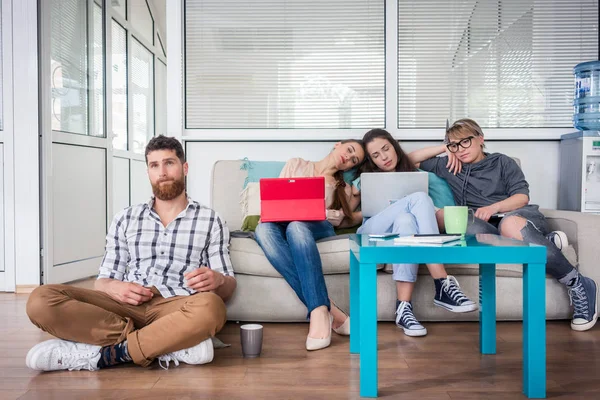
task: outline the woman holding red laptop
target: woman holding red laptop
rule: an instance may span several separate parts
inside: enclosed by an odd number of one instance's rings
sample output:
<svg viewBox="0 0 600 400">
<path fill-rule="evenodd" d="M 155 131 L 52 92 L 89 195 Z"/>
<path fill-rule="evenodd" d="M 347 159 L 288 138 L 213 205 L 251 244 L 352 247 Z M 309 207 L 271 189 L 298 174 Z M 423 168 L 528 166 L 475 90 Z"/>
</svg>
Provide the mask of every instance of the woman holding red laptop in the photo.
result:
<svg viewBox="0 0 600 400">
<path fill-rule="evenodd" d="M 321 260 L 316 241 L 331 236 L 335 236 L 334 227 L 352 226 L 358 222 L 351 219 L 357 204 L 353 200 L 352 186 L 344 183 L 343 172 L 359 166 L 363 162 L 365 154 L 362 142 L 358 140 L 345 140 L 335 144 L 333 150 L 323 159 L 315 162 L 294 158 L 288 161 L 280 174 L 280 178 L 307 177 L 325 177 L 325 197 L 327 209 L 327 220 L 306 222 L 296 221 L 282 223 L 272 222 L 259 223 L 255 231 L 256 239 L 271 264 L 284 278 L 295 292 L 298 297 L 307 307 L 310 324 L 306 342 L 306 350 L 318 350 L 330 346 L 332 330 L 341 335 L 350 335 L 350 318 L 330 301 L 324 279 Z"/>
</svg>

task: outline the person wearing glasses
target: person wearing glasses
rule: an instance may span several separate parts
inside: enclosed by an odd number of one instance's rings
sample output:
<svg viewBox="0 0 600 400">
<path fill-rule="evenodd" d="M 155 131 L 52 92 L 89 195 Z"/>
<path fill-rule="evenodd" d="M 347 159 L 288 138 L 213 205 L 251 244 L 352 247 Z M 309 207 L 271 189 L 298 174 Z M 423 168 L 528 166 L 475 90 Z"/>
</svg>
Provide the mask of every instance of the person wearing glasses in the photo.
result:
<svg viewBox="0 0 600 400">
<path fill-rule="evenodd" d="M 587 331 L 595 325 L 598 315 L 597 299 L 598 295 L 598 286 L 595 281 L 580 274 L 563 255 L 560 249 L 568 245 L 565 234 L 561 232 L 549 232 L 547 221 L 537 205 L 529 204 L 529 186 L 521 169 L 513 159 L 501 153 L 488 153 L 484 151 L 484 135 L 480 126 L 473 119 L 460 119 L 447 129 L 444 144 L 417 150 L 408 155 L 416 167 L 434 173 L 447 181 L 452 191 L 457 205 L 467 206 L 474 211 L 474 221 L 469 221 L 467 234 L 490 233 L 545 246 L 547 250 L 547 272 L 567 287 L 569 296 L 574 308 L 571 328 L 576 331 Z M 436 157 L 445 152 L 448 157 Z M 443 215 L 439 214 L 438 222 L 443 220 Z"/>
</svg>

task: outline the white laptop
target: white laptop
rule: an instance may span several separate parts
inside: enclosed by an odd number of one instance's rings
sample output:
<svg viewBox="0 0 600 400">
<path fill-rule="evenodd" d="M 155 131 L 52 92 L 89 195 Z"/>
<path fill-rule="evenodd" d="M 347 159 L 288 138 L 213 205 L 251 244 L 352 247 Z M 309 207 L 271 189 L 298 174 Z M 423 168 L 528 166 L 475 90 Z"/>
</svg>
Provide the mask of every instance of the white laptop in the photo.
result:
<svg viewBox="0 0 600 400">
<path fill-rule="evenodd" d="M 410 194 L 417 192 L 423 192 L 428 194 L 428 172 L 377 172 L 375 173 L 364 173 L 360 175 L 361 205 L 363 217 L 371 217 L 382 211 L 394 202 Z"/>
</svg>

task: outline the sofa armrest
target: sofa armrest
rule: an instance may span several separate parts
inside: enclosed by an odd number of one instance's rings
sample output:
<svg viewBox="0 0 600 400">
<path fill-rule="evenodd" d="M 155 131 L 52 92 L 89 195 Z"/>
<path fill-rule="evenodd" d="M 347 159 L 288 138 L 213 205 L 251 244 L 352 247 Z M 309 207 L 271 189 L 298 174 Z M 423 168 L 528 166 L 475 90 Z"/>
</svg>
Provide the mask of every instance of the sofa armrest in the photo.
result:
<svg viewBox="0 0 600 400">
<path fill-rule="evenodd" d="M 554 210 L 544 209 L 540 211 L 545 215 L 552 230 L 560 230 L 566 233 L 570 243 L 576 250 L 579 262 L 579 271 L 584 275 L 593 279 L 600 284 L 600 215 L 572 211 Z"/>
</svg>

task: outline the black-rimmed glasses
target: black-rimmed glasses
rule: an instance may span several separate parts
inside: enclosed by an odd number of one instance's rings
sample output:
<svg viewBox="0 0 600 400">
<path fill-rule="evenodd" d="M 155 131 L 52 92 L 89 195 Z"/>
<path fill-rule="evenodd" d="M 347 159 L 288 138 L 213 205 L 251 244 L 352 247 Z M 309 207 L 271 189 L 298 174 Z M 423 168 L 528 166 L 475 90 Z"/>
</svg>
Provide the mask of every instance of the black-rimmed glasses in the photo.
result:
<svg viewBox="0 0 600 400">
<path fill-rule="evenodd" d="M 470 147 L 472 143 L 472 139 L 476 137 L 474 136 L 469 136 L 469 137 L 462 139 L 458 142 L 452 142 L 447 144 L 446 146 L 450 152 L 455 153 L 459 150 L 459 146 L 465 149 Z"/>
</svg>

